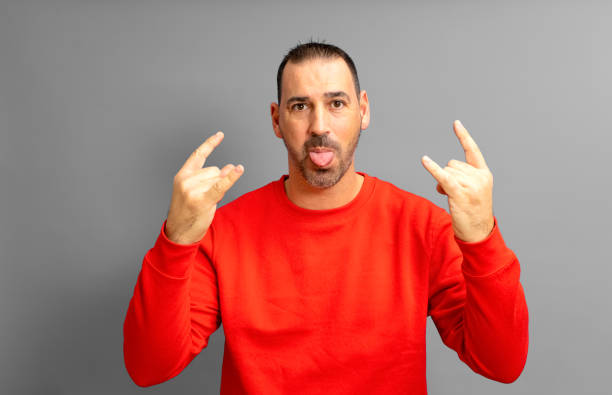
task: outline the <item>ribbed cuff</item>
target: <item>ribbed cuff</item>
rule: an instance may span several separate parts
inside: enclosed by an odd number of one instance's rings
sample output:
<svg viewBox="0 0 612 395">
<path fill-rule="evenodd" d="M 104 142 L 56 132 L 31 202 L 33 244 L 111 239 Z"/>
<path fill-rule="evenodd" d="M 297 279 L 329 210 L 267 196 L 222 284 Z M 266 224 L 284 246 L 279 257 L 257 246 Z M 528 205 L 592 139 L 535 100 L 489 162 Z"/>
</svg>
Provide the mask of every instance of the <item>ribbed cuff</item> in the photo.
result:
<svg viewBox="0 0 612 395">
<path fill-rule="evenodd" d="M 189 272 L 200 244 L 200 242 L 196 242 L 191 244 L 178 244 L 168 239 L 165 232 L 166 219 L 162 225 L 158 238 L 154 246 L 151 251 L 151 263 L 158 271 L 167 276 L 173 278 L 185 278 L 189 276 Z"/>
<path fill-rule="evenodd" d="M 483 240 L 476 242 L 466 242 L 455 237 L 457 243 L 463 254 L 464 260 L 462 266 L 463 273 L 473 277 L 483 277 L 495 273 L 496 271 L 509 264 L 515 259 L 514 253 L 506 246 L 498 226 L 496 218 L 494 216 L 494 225 L 490 234 Z"/>
</svg>

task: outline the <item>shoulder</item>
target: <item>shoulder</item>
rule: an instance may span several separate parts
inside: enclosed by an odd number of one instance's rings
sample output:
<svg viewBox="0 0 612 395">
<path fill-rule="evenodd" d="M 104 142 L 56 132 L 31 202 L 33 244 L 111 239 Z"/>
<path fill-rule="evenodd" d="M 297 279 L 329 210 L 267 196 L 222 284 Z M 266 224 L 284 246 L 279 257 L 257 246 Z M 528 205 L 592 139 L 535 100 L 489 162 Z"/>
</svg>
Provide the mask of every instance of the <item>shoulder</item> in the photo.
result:
<svg viewBox="0 0 612 395">
<path fill-rule="evenodd" d="M 215 217 L 233 217 L 242 215 L 247 215 L 250 213 L 265 211 L 266 207 L 274 204 L 276 197 L 276 190 L 279 186 L 280 180 L 275 180 L 254 190 L 248 192 L 242 195 L 218 208 Z"/>
<path fill-rule="evenodd" d="M 375 190 L 374 197 L 370 206 L 379 222 L 386 223 L 391 223 L 395 227 L 399 229 L 409 229 L 410 233 L 420 240 L 423 246 L 430 246 L 435 235 L 441 224 L 450 217 L 446 210 L 445 210 L 424 197 L 409 191 L 403 189 L 387 181 L 375 178 Z"/>
<path fill-rule="evenodd" d="M 371 176 L 375 181 L 375 195 L 378 202 L 382 201 L 393 206 L 398 206 L 406 209 L 415 210 L 419 212 L 433 212 L 437 214 L 444 210 L 429 200 L 424 197 L 400 188 L 392 183 L 391 182 L 375 177 Z"/>
<path fill-rule="evenodd" d="M 372 209 L 376 211 L 377 218 L 386 218 L 390 221 L 398 221 L 410 225 L 412 229 L 422 231 L 425 236 L 429 239 L 434 232 L 438 228 L 444 223 L 449 221 L 450 216 L 446 210 L 440 207 L 424 197 L 401 188 L 388 181 L 382 180 L 374 177 L 375 183 L 375 190 Z"/>
</svg>

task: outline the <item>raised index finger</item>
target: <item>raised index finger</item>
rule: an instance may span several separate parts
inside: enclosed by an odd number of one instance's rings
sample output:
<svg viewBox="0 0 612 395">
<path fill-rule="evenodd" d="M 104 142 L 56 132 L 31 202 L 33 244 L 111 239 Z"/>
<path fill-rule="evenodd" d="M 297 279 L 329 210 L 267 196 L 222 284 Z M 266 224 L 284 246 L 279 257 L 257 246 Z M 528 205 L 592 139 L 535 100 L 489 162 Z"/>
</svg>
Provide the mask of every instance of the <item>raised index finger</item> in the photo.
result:
<svg viewBox="0 0 612 395">
<path fill-rule="evenodd" d="M 454 129 L 455 133 L 459 140 L 464 150 L 467 163 L 477 168 L 487 168 L 487 165 L 483 156 L 479 148 L 467 130 L 458 119 L 453 124 Z"/>
<path fill-rule="evenodd" d="M 211 136 L 202 143 L 188 158 L 184 164 L 182 168 L 183 169 L 197 170 L 202 168 L 207 158 L 211 153 L 220 143 L 223 139 L 224 135 L 222 131 L 218 131 L 217 133 Z"/>
</svg>

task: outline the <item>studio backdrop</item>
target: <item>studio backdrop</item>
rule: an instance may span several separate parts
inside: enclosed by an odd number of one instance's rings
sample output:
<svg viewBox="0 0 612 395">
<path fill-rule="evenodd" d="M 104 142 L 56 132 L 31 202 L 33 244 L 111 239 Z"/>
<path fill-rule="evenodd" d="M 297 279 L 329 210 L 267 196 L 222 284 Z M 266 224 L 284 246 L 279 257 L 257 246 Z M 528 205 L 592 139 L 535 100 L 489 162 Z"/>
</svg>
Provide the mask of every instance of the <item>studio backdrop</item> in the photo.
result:
<svg viewBox="0 0 612 395">
<path fill-rule="evenodd" d="M 1 0 L 0 11 L 0 394 L 218 394 L 224 341 L 223 325 L 211 336 L 209 345 L 178 377 L 154 387 L 141 389 L 132 382 L 124 367 L 122 324 L 144 255 L 152 247 L 168 211 L 174 175 L 191 152 L 210 134 L 222 129 L 226 138 L 208 160 L 208 165 L 243 164 L 247 170 L 221 204 L 287 174 L 287 155 L 283 143 L 273 135 L 269 104 L 276 100 L 276 69 L 287 50 L 300 42 L 320 39 L 340 46 L 352 56 L 371 105 L 371 126 L 362 134 L 356 154 L 356 169 L 393 183 L 448 210 L 446 197 L 435 192 L 436 183 L 419 162 L 425 153 L 441 164 L 464 156 L 451 127 L 454 119 L 461 119 L 480 147 L 494 176 L 494 211 L 505 240 L 518 257 L 530 318 L 530 348 L 524 372 L 513 384 L 501 384 L 475 374 L 444 344 L 430 319 L 427 334 L 427 374 L 429 394 L 607 394 L 612 321 L 609 291 L 612 272 L 610 250 L 612 129 L 610 125 L 612 6 L 605 1 L 320 1 L 298 2 L 273 1 Z"/>
</svg>

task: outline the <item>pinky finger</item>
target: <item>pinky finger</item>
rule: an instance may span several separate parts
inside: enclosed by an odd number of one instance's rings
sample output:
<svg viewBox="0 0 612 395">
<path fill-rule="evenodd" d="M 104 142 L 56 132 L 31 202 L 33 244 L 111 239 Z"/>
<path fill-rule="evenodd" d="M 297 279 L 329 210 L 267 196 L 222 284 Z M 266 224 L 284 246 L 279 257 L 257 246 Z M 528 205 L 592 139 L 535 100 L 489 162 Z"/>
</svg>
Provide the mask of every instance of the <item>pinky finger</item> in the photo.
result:
<svg viewBox="0 0 612 395">
<path fill-rule="evenodd" d="M 425 168 L 430 173 L 443 189 L 446 193 L 446 194 L 454 192 L 452 191 L 458 187 L 457 183 L 449 172 L 442 168 L 435 162 L 427 156 L 422 156 L 422 163 Z"/>
</svg>

